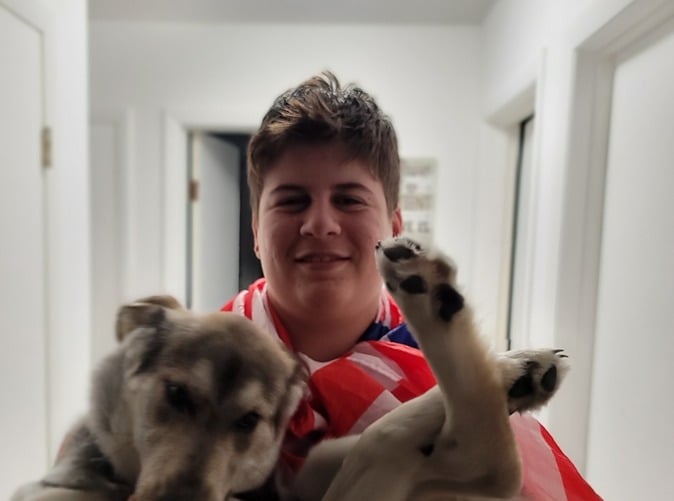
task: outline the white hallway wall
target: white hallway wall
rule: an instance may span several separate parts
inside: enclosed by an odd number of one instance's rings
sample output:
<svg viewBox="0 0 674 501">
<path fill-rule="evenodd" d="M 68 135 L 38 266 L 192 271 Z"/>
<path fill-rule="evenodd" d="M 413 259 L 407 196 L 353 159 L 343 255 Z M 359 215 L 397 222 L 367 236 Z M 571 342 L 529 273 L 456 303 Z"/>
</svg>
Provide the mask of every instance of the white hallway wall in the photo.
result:
<svg viewBox="0 0 674 501">
<path fill-rule="evenodd" d="M 333 70 L 343 82 L 354 81 L 373 94 L 397 126 L 402 156 L 437 158 L 439 169 L 439 184 L 444 190 L 436 205 L 436 242 L 454 255 L 465 271 L 471 268 L 474 169 L 478 135 L 479 74 L 479 40 L 477 28 L 349 26 L 235 25 L 195 25 L 95 22 L 90 25 L 91 95 L 92 109 L 130 109 L 134 116 L 135 143 L 129 204 L 135 227 L 130 228 L 133 258 L 126 276 L 131 277 L 123 293 L 128 297 L 163 290 L 162 257 L 162 112 L 206 113 L 209 117 L 220 115 L 222 124 L 231 130 L 254 130 L 274 98 L 282 91 L 324 69 Z"/>
</svg>

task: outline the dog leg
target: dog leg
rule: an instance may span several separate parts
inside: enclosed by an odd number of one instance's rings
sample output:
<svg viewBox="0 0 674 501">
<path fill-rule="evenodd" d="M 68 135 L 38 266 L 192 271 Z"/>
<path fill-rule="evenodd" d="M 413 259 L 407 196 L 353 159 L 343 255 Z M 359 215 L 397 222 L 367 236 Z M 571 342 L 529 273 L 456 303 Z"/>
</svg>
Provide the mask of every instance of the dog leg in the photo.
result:
<svg viewBox="0 0 674 501">
<path fill-rule="evenodd" d="M 409 327 L 416 337 L 435 375 L 443 397 L 445 420 L 429 454 L 415 478 L 417 486 L 412 492 L 428 490 L 423 485 L 441 483 L 441 492 L 465 495 L 506 497 L 517 493 L 520 483 L 520 465 L 514 438 L 508 420 L 508 409 L 501 372 L 496 359 L 484 345 L 474 325 L 472 312 L 456 288 L 456 268 L 449 259 L 437 253 L 423 249 L 413 241 L 402 238 L 385 242 L 377 251 L 379 267 L 389 289 L 403 311 Z"/>
<path fill-rule="evenodd" d="M 396 408 L 368 427 L 350 450 L 341 450 L 342 455 L 348 453 L 335 479 L 324 497 L 312 493 L 311 497 L 300 497 L 306 501 L 321 499 L 325 501 L 369 501 L 373 499 L 385 499 L 389 501 L 407 500 L 415 477 L 424 465 L 426 458 L 433 452 L 434 442 L 442 427 L 445 420 L 444 404 L 438 387 L 434 387 L 424 394 Z M 316 447 L 330 447 L 327 442 Z"/>
<path fill-rule="evenodd" d="M 55 487 L 47 487 L 38 482 L 21 487 L 10 499 L 10 501 L 110 501 L 111 498 L 107 495 L 99 492 L 84 491 Z"/>
<path fill-rule="evenodd" d="M 45 476 L 42 481 L 33 483 L 23 487 L 17 491 L 11 499 L 13 501 L 57 501 L 61 500 L 78 501 L 126 501 L 132 491 L 132 487 L 119 481 L 115 477 L 111 466 L 98 447 L 84 419 L 70 430 L 63 452 L 52 469 Z"/>
<path fill-rule="evenodd" d="M 306 501 L 318 500 L 322 499 L 343 463 L 346 456 L 355 446 L 361 435 L 351 435 L 334 439 L 327 439 L 312 448 L 301 469 L 294 480 L 290 495 L 282 499 Z"/>
</svg>

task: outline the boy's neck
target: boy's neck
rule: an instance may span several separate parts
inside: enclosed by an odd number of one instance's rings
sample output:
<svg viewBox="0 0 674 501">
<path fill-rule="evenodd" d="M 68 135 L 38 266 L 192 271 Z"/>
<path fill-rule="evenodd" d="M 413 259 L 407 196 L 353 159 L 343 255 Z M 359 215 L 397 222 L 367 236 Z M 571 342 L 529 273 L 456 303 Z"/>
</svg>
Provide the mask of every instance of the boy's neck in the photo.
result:
<svg viewBox="0 0 674 501">
<path fill-rule="evenodd" d="M 290 340 L 295 351 L 306 355 L 316 361 L 324 362 L 340 357 L 349 351 L 372 323 L 376 316 L 378 304 L 359 309 L 359 311 L 351 311 L 347 314 L 332 314 L 333 308 L 328 312 L 319 312 L 315 315 L 298 317 L 283 309 L 270 298 L 271 305 L 275 310 L 287 331 Z"/>
</svg>

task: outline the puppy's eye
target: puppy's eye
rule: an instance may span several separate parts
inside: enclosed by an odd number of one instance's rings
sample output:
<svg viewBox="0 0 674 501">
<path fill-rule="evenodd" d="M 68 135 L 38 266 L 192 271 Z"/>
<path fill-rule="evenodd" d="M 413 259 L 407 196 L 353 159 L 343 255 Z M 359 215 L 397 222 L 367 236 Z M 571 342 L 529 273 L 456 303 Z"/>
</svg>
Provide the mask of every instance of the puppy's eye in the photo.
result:
<svg viewBox="0 0 674 501">
<path fill-rule="evenodd" d="M 250 411 L 239 418 L 235 421 L 234 425 L 237 430 L 245 434 L 248 434 L 253 432 L 257 426 L 261 418 L 260 414 L 254 411 Z"/>
<path fill-rule="evenodd" d="M 176 410 L 182 413 L 194 414 L 195 410 L 195 406 L 188 390 L 184 385 L 171 382 L 165 382 L 165 391 L 167 402 Z"/>
</svg>

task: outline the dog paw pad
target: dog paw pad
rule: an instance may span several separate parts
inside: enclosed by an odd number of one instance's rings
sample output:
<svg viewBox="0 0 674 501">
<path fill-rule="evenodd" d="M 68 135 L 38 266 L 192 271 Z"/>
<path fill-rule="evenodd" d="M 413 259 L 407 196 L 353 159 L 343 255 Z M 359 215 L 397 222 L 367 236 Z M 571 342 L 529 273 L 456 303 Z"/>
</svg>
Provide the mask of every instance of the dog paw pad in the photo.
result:
<svg viewBox="0 0 674 501">
<path fill-rule="evenodd" d="M 508 392 L 508 396 L 515 399 L 530 395 L 535 392 L 534 383 L 531 374 L 527 373 L 519 378 L 513 383 Z"/>
<path fill-rule="evenodd" d="M 557 386 L 557 367 L 553 364 L 544 374 L 541 379 L 541 386 L 544 390 L 548 392 L 552 392 Z"/>
<path fill-rule="evenodd" d="M 397 262 L 401 260 L 410 259 L 414 257 L 415 253 L 414 249 L 407 245 L 400 244 L 396 245 L 387 247 L 383 250 L 384 254 L 389 260 L 393 262 Z"/>
<path fill-rule="evenodd" d="M 454 315 L 464 307 L 464 297 L 458 292 L 450 284 L 441 284 L 436 286 L 435 293 L 436 298 L 440 301 L 440 308 L 438 312 L 441 319 L 447 322 L 451 321 Z"/>
<path fill-rule="evenodd" d="M 419 275 L 412 275 L 399 282 L 400 289 L 410 294 L 420 294 L 425 293 L 429 290 L 426 281 Z"/>
</svg>

